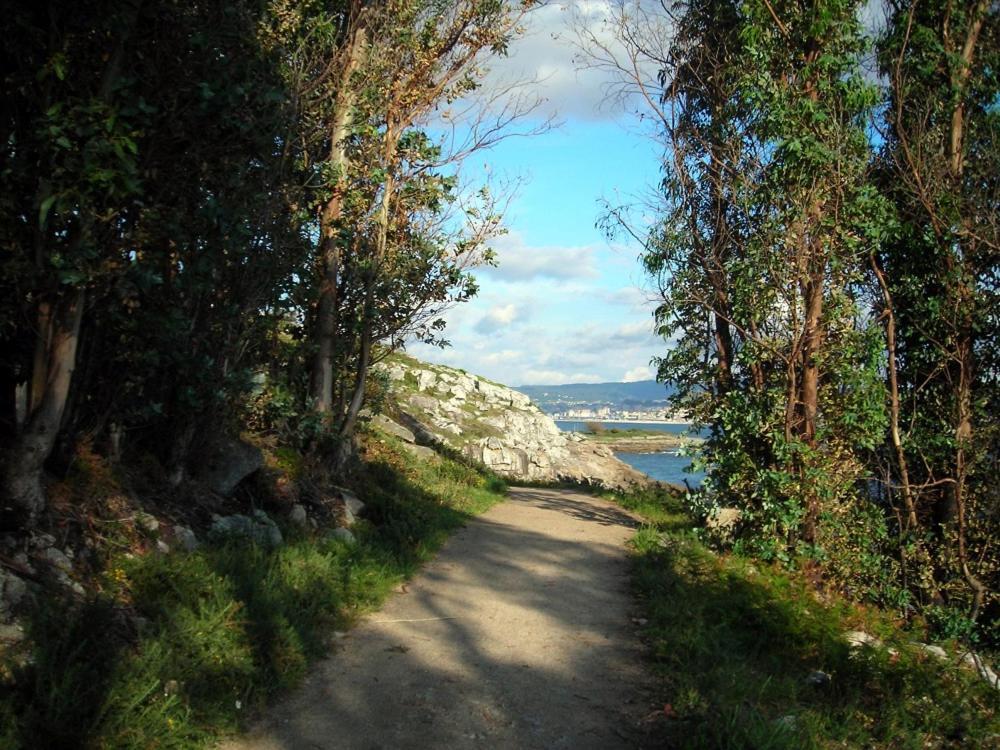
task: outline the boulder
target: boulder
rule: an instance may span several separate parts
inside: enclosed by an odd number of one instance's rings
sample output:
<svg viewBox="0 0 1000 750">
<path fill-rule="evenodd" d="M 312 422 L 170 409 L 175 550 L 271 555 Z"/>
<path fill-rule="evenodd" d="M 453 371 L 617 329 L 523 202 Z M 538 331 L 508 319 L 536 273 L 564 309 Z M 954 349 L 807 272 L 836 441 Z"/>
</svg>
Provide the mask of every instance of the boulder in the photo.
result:
<svg viewBox="0 0 1000 750">
<path fill-rule="evenodd" d="M 240 440 L 228 439 L 220 439 L 209 445 L 204 454 L 204 461 L 196 467 L 196 476 L 212 491 L 225 497 L 230 496 L 241 481 L 261 468 L 264 462 L 263 455 L 259 449 Z"/>
<path fill-rule="evenodd" d="M 742 514 L 740 509 L 734 508 L 723 507 L 715 510 L 705 521 L 705 528 L 713 531 L 723 536 L 728 536 L 732 534 L 740 520 Z"/>
<path fill-rule="evenodd" d="M 28 592 L 28 586 L 25 580 L 10 571 L 0 569 L 0 622 L 9 620 L 16 610 Z"/>
<path fill-rule="evenodd" d="M 337 487 L 335 489 L 338 496 L 343 507 L 345 526 L 352 526 L 358 517 L 364 512 L 365 505 L 353 492 L 345 488 Z"/>
<path fill-rule="evenodd" d="M 509 479 L 535 481 L 572 481 L 618 489 L 650 483 L 649 478 L 620 461 L 608 448 L 571 439 L 524 394 L 455 369 L 422 363 L 402 357 L 378 366 L 389 371 L 404 370 L 400 380 L 419 383 L 419 391 L 401 387 L 393 391 L 397 401 L 397 422 L 410 431 L 421 444 L 442 443 Z M 421 460 L 431 460 L 435 454 L 421 445 L 408 444 L 406 449 Z"/>
<path fill-rule="evenodd" d="M 158 519 L 152 515 L 143 511 L 138 511 L 134 517 L 136 525 L 142 529 L 150 533 L 156 533 L 158 530 L 160 525 Z"/>
<path fill-rule="evenodd" d="M 179 525 L 175 525 L 173 529 L 175 539 L 181 547 L 188 552 L 192 552 L 200 547 L 200 542 L 197 537 L 191 529 L 187 527 Z"/>
<path fill-rule="evenodd" d="M 404 449 L 412 455 L 422 460 L 429 461 L 435 459 L 437 455 L 435 451 L 429 447 L 412 444 L 404 444 Z"/>
<path fill-rule="evenodd" d="M 852 651 L 866 647 L 875 648 L 880 648 L 884 645 L 881 640 L 863 631 L 849 631 L 842 634 Z"/>
<path fill-rule="evenodd" d="M 356 544 L 356 539 L 353 533 L 349 529 L 341 527 L 333 529 L 327 534 L 328 538 L 350 545 Z"/>
<path fill-rule="evenodd" d="M 46 561 L 56 569 L 65 573 L 69 573 L 73 571 L 73 566 L 72 562 L 65 552 L 55 547 L 50 547 L 44 551 L 44 557 Z"/>
<path fill-rule="evenodd" d="M 961 659 L 962 664 L 968 668 L 976 671 L 984 681 L 985 680 L 994 689 L 1000 690 L 1000 678 L 978 653 L 968 652 L 963 655 Z"/>
<path fill-rule="evenodd" d="M 376 415 L 370 422 L 384 432 L 395 436 L 407 443 L 414 443 L 416 439 L 412 431 L 383 415 Z"/>
<path fill-rule="evenodd" d="M 293 505 L 290 512 L 289 511 L 288 519 L 290 523 L 301 528 L 307 528 L 309 525 L 309 520 L 307 512 L 303 505 L 298 503 Z"/>
<path fill-rule="evenodd" d="M 255 510 L 251 518 L 241 514 L 225 516 L 213 515 L 213 520 L 209 534 L 217 538 L 231 538 L 235 537 L 246 538 L 256 543 L 270 547 L 275 547 L 283 544 L 283 538 L 279 528 L 263 511 Z"/>
</svg>

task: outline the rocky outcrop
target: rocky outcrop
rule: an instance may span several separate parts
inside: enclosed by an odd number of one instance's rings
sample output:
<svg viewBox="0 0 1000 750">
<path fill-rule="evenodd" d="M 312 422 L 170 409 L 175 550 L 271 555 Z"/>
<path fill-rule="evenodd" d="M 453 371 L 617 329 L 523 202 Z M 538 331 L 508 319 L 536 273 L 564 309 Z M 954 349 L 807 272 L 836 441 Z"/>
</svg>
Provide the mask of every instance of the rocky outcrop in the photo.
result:
<svg viewBox="0 0 1000 750">
<path fill-rule="evenodd" d="M 422 363 L 407 357 L 396 356 L 380 366 L 390 382 L 393 399 L 397 407 L 396 421 L 419 442 L 437 441 L 449 446 L 505 477 L 533 481 L 572 481 L 618 489 L 631 485 L 648 483 L 649 479 L 615 457 L 610 448 L 586 442 L 577 435 L 564 433 L 523 394 L 507 387 L 452 368 Z M 399 430 L 391 429 L 394 434 L 402 435 Z"/>
</svg>

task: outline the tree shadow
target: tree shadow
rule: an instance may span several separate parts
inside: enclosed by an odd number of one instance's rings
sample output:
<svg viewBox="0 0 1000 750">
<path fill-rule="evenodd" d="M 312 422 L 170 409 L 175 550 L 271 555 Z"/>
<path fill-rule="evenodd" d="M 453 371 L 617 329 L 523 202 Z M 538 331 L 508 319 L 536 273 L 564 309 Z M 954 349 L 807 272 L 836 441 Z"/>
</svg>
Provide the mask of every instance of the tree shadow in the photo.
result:
<svg viewBox="0 0 1000 750">
<path fill-rule="evenodd" d="M 636 525 L 633 519 L 599 500 L 544 491 L 514 489 L 510 503 L 471 521 L 407 589 L 349 635 L 343 648 L 310 676 L 302 688 L 244 743 L 232 747 L 332 748 L 337 747 L 449 747 L 588 748 L 643 747 L 647 739 L 639 719 L 649 711 L 649 686 L 643 663 L 644 649 L 630 618 L 629 564 L 620 544 Z M 590 533 L 548 532 L 545 523 L 580 528 L 582 520 L 591 527 Z M 619 533 L 609 540 L 604 528 L 619 525 Z M 513 518 L 527 512 L 532 529 Z"/>
</svg>

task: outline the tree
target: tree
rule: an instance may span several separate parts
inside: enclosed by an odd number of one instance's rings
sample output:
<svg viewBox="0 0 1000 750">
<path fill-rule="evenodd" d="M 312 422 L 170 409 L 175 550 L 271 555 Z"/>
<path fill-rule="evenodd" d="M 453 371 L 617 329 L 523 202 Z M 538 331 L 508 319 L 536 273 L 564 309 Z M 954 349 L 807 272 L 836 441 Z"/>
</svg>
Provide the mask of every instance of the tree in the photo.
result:
<svg viewBox="0 0 1000 750">
<path fill-rule="evenodd" d="M 976 620 L 989 592 L 985 574 L 996 576 L 996 562 L 984 551 L 996 522 L 997 494 L 989 478 L 998 451 L 995 424 L 997 384 L 997 270 L 1000 259 L 1000 147 L 1000 120 L 997 112 L 1000 21 L 995 3 L 891 2 L 889 25 L 879 44 L 880 67 L 889 84 L 880 159 L 884 188 L 898 210 L 899 236 L 874 260 L 890 330 L 889 363 L 896 420 L 907 414 L 907 428 L 894 437 L 895 476 L 906 511 L 906 528 L 916 540 L 933 534 L 937 553 L 918 570 L 931 597 L 940 601 L 942 594 L 967 601 L 970 618 Z M 947 584 L 956 572 L 965 590 Z"/>
</svg>

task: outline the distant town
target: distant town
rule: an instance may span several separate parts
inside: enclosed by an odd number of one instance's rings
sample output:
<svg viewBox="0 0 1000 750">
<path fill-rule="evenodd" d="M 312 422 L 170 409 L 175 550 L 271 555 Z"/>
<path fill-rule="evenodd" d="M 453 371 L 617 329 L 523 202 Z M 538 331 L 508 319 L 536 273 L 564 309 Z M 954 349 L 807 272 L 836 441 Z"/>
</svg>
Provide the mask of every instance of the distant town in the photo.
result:
<svg viewBox="0 0 1000 750">
<path fill-rule="evenodd" d="M 573 408 L 557 411 L 547 412 L 554 420 L 569 421 L 634 422 L 647 423 L 687 424 L 691 421 L 684 415 L 671 412 L 663 407 L 648 409 L 620 409 L 608 406 L 595 408 Z"/>
<path fill-rule="evenodd" d="M 624 383 L 571 384 L 561 385 L 527 385 L 517 388 L 527 395 L 545 412 L 554 419 L 566 421 L 634 422 L 649 423 L 688 424 L 690 420 L 684 415 L 674 411 L 668 399 L 671 390 L 655 380 Z"/>
</svg>

